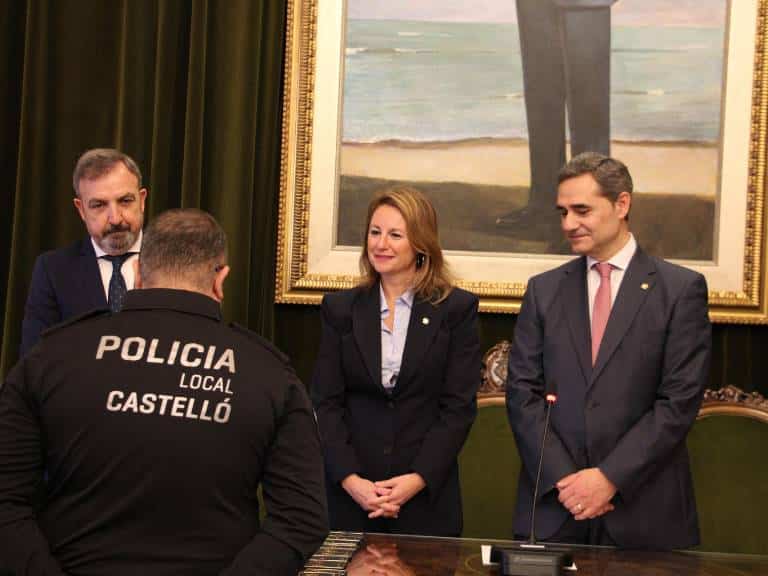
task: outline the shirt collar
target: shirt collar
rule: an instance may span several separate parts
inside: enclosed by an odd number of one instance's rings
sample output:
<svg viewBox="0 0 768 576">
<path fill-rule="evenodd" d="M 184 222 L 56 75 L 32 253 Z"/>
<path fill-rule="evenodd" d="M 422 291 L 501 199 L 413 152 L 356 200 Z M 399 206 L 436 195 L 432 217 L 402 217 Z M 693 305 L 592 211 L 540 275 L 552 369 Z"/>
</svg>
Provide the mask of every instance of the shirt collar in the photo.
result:
<svg viewBox="0 0 768 576">
<path fill-rule="evenodd" d="M 621 250 L 618 251 L 615 255 L 606 261 L 612 265 L 614 269 L 626 270 L 637 248 L 637 243 L 633 235 L 630 232 L 629 239 Z M 590 256 L 587 256 L 587 270 L 591 270 L 594 265 L 600 261 Z"/>
<path fill-rule="evenodd" d="M 397 298 L 396 302 L 401 302 L 405 304 L 409 309 L 412 308 L 414 297 L 414 293 L 412 289 L 409 289 L 406 291 Z M 389 310 L 387 302 L 381 283 L 379 283 L 380 301 L 380 310 L 382 313 L 390 311 Z"/>
<path fill-rule="evenodd" d="M 202 293 L 178 289 L 158 288 L 145 288 L 134 290 L 130 290 L 126 293 L 122 311 L 135 310 L 152 310 L 161 309 L 172 310 L 205 316 L 217 320 L 222 320 L 221 306 L 216 300 Z"/>
<path fill-rule="evenodd" d="M 129 250 L 126 251 L 129 253 L 138 253 L 140 252 L 143 234 L 143 230 L 140 230 L 139 234 L 136 240 Z M 97 259 L 107 255 L 107 253 L 101 249 L 92 237 L 90 237 L 95 253 Z"/>
</svg>

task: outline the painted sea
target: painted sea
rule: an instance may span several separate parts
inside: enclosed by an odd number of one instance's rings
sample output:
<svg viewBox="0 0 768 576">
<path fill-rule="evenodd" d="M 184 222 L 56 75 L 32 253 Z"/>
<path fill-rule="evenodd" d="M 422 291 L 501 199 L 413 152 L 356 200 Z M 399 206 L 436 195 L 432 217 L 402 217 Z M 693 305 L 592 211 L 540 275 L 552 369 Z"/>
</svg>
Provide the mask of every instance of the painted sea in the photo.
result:
<svg viewBox="0 0 768 576">
<path fill-rule="evenodd" d="M 515 23 L 450 23 L 429 21 L 351 20 L 347 21 L 343 113 L 343 138 L 345 142 L 376 142 L 390 140 L 421 142 L 445 142 L 478 138 L 527 139 L 518 30 Z M 685 142 L 713 143 L 719 140 L 723 76 L 724 29 L 720 28 L 640 26 L 612 28 L 611 91 L 611 139 L 624 141 Z"/>
</svg>

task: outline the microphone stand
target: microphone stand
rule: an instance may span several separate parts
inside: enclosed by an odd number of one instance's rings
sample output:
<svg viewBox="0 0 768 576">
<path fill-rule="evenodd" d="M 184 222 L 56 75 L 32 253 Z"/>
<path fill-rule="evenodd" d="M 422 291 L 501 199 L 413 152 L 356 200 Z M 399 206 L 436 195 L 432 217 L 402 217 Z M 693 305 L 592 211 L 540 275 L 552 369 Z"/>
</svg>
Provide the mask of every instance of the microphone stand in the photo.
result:
<svg viewBox="0 0 768 576">
<path fill-rule="evenodd" d="M 547 407 L 533 498 L 531 513 L 530 535 L 528 541 L 513 547 L 492 547 L 491 559 L 501 562 L 501 575 L 506 576 L 559 576 L 563 567 L 572 564 L 572 554 L 570 549 L 561 545 L 549 545 L 537 542 L 535 535 L 535 516 L 546 443 L 550 421 L 551 410 L 556 401 L 556 395 L 549 392 L 546 396 Z"/>
<path fill-rule="evenodd" d="M 535 520 L 536 504 L 538 497 L 541 474 L 543 466 L 545 448 L 549 427 L 551 411 L 552 407 L 556 401 L 556 396 L 553 394 L 547 394 L 546 398 L 547 406 L 545 418 L 545 425 L 542 437 L 537 473 L 534 490 L 533 502 L 531 512 L 531 520 L 529 540 L 527 546 L 543 548 L 544 546 L 536 543 L 535 530 Z"/>
</svg>

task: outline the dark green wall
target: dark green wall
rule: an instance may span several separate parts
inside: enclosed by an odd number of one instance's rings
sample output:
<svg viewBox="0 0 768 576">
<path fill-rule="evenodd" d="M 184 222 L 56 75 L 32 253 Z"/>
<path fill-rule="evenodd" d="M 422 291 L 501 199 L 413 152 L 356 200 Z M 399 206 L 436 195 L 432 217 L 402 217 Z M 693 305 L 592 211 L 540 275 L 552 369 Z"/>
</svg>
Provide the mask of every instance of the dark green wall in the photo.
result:
<svg viewBox="0 0 768 576">
<path fill-rule="evenodd" d="M 713 353 L 709 388 L 718 388 L 729 384 L 738 386 L 746 391 L 758 391 L 768 397 L 768 327 L 714 324 L 713 329 Z M 286 305 L 277 305 L 275 309 L 275 343 L 291 357 L 301 379 L 309 385 L 314 361 L 319 343 L 320 325 L 319 307 Z M 511 339 L 513 333 L 516 316 L 505 314 L 482 314 L 480 318 L 480 336 L 481 346 L 484 351 L 502 339 Z"/>
</svg>

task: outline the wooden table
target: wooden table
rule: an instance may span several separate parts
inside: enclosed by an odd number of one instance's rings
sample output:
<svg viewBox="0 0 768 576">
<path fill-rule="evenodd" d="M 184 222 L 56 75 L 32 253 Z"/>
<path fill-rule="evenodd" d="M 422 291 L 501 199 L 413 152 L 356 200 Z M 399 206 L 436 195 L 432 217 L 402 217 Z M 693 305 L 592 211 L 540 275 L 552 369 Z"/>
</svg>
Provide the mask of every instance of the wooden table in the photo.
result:
<svg viewBox="0 0 768 576">
<path fill-rule="evenodd" d="M 365 534 L 345 569 L 337 565 L 326 570 L 319 569 L 317 565 L 305 574 L 333 576 L 337 575 L 360 576 L 374 574 L 381 576 L 444 576 L 499 575 L 498 566 L 482 566 L 480 544 L 513 545 L 507 541 Z M 563 573 L 586 576 L 744 576 L 751 575 L 768 576 L 768 556 L 721 554 L 690 551 L 680 552 L 660 552 L 621 550 L 612 548 L 573 546 L 573 555 L 578 571 Z"/>
</svg>

